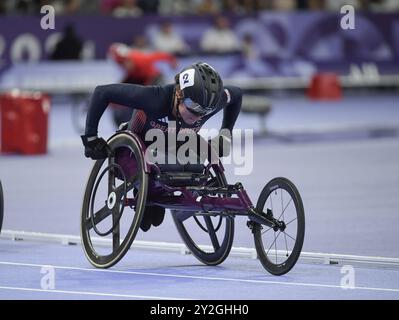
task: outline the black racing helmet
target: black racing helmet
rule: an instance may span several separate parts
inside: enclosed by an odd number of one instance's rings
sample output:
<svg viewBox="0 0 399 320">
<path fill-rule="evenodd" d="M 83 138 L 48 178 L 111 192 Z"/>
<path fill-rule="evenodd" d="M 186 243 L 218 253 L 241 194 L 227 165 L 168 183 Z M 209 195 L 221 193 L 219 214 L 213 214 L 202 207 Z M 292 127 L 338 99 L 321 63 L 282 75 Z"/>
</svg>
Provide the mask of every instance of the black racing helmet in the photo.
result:
<svg viewBox="0 0 399 320">
<path fill-rule="evenodd" d="M 216 109 L 222 100 L 223 84 L 219 75 L 213 67 L 206 63 L 199 62 L 183 69 L 175 78 L 177 85 L 178 83 L 183 94 L 183 101 L 187 108 L 193 113 L 199 115 L 205 115 L 210 113 Z"/>
</svg>

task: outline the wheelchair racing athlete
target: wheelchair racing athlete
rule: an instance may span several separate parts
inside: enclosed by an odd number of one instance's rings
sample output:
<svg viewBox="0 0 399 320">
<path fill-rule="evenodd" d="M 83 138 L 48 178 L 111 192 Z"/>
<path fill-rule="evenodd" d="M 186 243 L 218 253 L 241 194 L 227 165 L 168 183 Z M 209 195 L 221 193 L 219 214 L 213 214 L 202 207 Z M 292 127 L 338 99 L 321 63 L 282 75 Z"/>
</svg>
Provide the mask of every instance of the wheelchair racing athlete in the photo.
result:
<svg viewBox="0 0 399 320">
<path fill-rule="evenodd" d="M 176 121 L 176 131 L 187 130 L 198 132 L 204 123 L 211 117 L 223 109 L 223 118 L 221 128 L 231 133 L 237 119 L 240 112 L 242 100 L 242 93 L 240 88 L 233 86 L 224 86 L 219 74 L 207 63 L 199 62 L 185 68 L 175 76 L 175 83 L 166 85 L 143 86 L 131 84 L 114 84 L 99 86 L 95 88 L 86 121 L 85 135 L 81 136 L 85 151 L 85 156 L 94 160 L 107 158 L 111 151 L 105 140 L 97 135 L 100 118 L 109 104 L 114 103 L 135 109 L 129 124 L 129 129 L 137 134 L 144 140 L 145 133 L 151 129 L 160 128 L 164 133 L 168 132 L 168 121 Z M 147 206 L 140 227 L 145 232 L 152 226 L 158 226 L 163 222 L 165 209 L 157 206 Z M 228 137 L 221 132 L 217 137 L 219 144 L 219 155 L 224 156 L 228 155 L 231 142 L 231 134 Z"/>
</svg>

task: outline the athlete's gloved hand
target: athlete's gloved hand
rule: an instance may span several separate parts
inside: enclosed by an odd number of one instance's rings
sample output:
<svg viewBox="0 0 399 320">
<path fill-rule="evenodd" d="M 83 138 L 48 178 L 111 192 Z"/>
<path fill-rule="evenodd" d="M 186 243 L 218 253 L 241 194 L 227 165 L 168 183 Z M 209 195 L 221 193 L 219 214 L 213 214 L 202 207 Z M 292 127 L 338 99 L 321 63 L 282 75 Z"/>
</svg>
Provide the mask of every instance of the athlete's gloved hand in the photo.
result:
<svg viewBox="0 0 399 320">
<path fill-rule="evenodd" d="M 82 135 L 81 137 L 83 144 L 85 148 L 85 156 L 94 160 L 104 159 L 112 155 L 112 151 L 111 149 L 103 138 L 99 138 L 98 136 L 88 135 Z"/>
<path fill-rule="evenodd" d="M 209 140 L 209 142 L 213 149 L 217 151 L 220 158 L 221 157 L 226 157 L 230 155 L 231 149 L 231 135 L 222 132 L 220 133 L 215 137 Z"/>
</svg>

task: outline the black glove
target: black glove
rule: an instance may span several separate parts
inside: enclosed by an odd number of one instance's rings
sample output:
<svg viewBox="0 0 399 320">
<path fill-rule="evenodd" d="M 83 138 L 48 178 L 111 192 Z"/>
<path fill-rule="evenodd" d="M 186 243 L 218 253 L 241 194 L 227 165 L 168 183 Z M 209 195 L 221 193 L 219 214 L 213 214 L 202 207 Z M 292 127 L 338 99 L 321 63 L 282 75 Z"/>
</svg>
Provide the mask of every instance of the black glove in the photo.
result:
<svg viewBox="0 0 399 320">
<path fill-rule="evenodd" d="M 220 134 L 215 137 L 209 140 L 209 144 L 213 147 L 212 148 L 218 152 L 219 157 L 226 157 L 230 155 L 231 147 L 231 137 L 230 137 L 226 135 Z"/>
<path fill-rule="evenodd" d="M 83 135 L 81 136 L 83 144 L 85 148 L 85 156 L 94 160 L 104 159 L 108 157 L 108 156 L 112 156 L 113 153 L 111 149 L 103 138 L 100 138 L 96 136 L 88 135 Z"/>
</svg>

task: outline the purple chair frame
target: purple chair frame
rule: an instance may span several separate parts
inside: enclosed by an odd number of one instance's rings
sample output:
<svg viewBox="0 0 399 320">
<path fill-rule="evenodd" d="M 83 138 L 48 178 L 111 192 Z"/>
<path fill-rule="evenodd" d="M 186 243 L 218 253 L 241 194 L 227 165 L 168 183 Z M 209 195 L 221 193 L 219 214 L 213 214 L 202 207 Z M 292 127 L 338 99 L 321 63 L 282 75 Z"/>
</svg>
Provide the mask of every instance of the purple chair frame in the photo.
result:
<svg viewBox="0 0 399 320">
<path fill-rule="evenodd" d="M 145 162 L 143 170 L 150 175 L 150 181 L 147 196 L 147 205 L 157 205 L 169 209 L 175 209 L 185 211 L 184 216 L 179 216 L 182 221 L 192 216 L 197 212 L 210 215 L 221 214 L 232 216 L 248 216 L 249 220 L 253 222 L 265 225 L 276 230 L 284 228 L 284 222 L 279 221 L 267 213 L 261 212 L 257 212 L 245 189 L 240 182 L 222 187 L 194 186 L 171 186 L 161 182 L 158 178 L 162 172 L 160 167 L 156 164 Z M 136 133 L 129 131 L 122 131 L 136 141 L 140 146 L 140 150 L 145 160 L 145 154 L 146 146 Z M 220 172 L 224 172 L 224 168 L 220 160 L 216 163 L 208 163 L 203 174 L 207 174 L 212 167 L 215 173 Z M 125 206 L 135 206 L 135 199 L 126 197 L 125 200 Z M 180 195 L 174 195 L 177 191 Z"/>
</svg>

